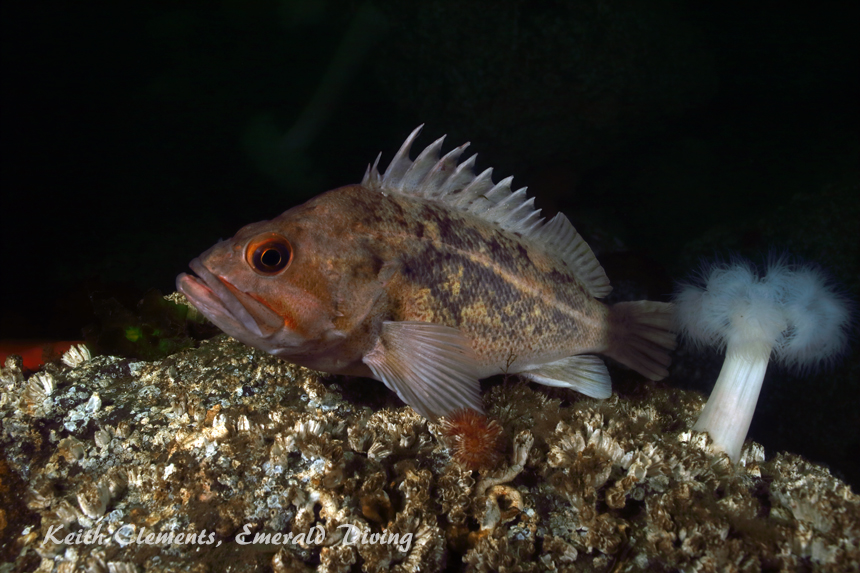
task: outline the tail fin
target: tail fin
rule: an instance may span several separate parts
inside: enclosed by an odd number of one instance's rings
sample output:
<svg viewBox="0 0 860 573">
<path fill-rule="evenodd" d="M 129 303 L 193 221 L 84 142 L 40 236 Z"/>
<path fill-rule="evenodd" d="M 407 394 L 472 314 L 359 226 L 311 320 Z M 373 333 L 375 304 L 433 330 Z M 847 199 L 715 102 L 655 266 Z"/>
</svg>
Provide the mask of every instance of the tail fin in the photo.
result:
<svg viewBox="0 0 860 573">
<path fill-rule="evenodd" d="M 671 364 L 670 352 L 676 347 L 676 339 L 674 331 L 674 308 L 672 304 L 649 301 L 620 302 L 610 307 L 609 322 L 609 348 L 605 354 L 638 372 L 651 380 L 660 380 L 668 375 L 667 367 Z"/>
</svg>

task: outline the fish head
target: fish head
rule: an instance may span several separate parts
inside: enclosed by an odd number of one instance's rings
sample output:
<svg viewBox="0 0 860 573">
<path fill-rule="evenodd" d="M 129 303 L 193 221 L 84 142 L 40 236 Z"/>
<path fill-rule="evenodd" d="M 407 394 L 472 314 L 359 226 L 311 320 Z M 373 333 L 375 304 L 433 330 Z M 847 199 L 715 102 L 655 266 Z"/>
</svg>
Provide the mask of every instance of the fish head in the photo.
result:
<svg viewBox="0 0 860 573">
<path fill-rule="evenodd" d="M 190 262 L 190 268 L 197 275 L 182 273 L 177 278 L 177 289 L 212 322 L 226 333 L 246 344 L 286 358 L 319 354 L 345 336 L 334 325 L 333 320 L 338 314 L 334 304 L 329 277 L 326 244 L 319 245 L 319 232 L 313 232 L 313 221 L 306 221 L 298 207 L 270 221 L 263 221 L 245 226 L 231 239 L 221 241 Z"/>
</svg>

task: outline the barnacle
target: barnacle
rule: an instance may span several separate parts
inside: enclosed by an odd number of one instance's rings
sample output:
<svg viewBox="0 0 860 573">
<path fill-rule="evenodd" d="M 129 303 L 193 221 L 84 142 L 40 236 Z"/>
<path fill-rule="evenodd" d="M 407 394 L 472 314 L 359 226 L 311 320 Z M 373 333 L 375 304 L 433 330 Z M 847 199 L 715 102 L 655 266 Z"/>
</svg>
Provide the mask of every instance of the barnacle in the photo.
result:
<svg viewBox="0 0 860 573">
<path fill-rule="evenodd" d="M 356 552 L 354 548 L 350 546 L 337 545 L 329 547 L 323 547 L 320 552 L 320 564 L 316 571 L 321 571 L 327 573 L 346 573 L 351 570 L 356 561 Z"/>
<path fill-rule="evenodd" d="M 2 384 L 0 395 L 0 407 L 5 407 L 18 402 L 18 395 L 20 388 L 24 381 L 23 368 L 23 362 L 20 356 L 16 355 L 11 355 L 6 358 L 5 365 L 0 370 L 0 384 Z"/>
<path fill-rule="evenodd" d="M 289 551 L 282 548 L 277 551 L 272 559 L 271 566 L 274 573 L 312 573 L 313 569 L 308 565 L 304 564 L 296 555 Z M 322 548 L 321 555 L 326 561 L 325 569 L 330 570 L 332 561 L 339 561 L 338 556 L 334 556 L 330 555 L 330 548 Z M 343 564 L 353 565 L 348 563 L 345 559 Z"/>
<path fill-rule="evenodd" d="M 110 434 L 107 430 L 102 428 L 98 430 L 94 433 L 94 442 L 98 448 L 104 448 L 108 446 L 111 440 Z"/>
<path fill-rule="evenodd" d="M 535 550 L 534 540 L 531 536 L 523 535 L 509 535 L 500 528 L 496 528 L 491 534 L 479 538 L 474 548 L 468 551 L 463 558 L 464 562 L 468 564 L 471 571 L 486 572 L 486 573 L 498 571 L 513 572 L 531 572 L 540 570 L 532 558 Z"/>
<path fill-rule="evenodd" d="M 487 493 L 485 505 L 484 515 L 480 526 L 482 530 L 493 530 L 498 524 L 507 522 L 514 518 L 518 513 L 523 511 L 524 507 L 522 496 L 518 490 L 509 486 L 501 485 L 495 485 Z"/>
<path fill-rule="evenodd" d="M 409 520 L 409 528 L 407 532 L 412 534 L 413 543 L 402 563 L 400 570 L 407 572 L 416 572 L 426 570 L 432 570 L 441 568 L 445 547 L 445 538 L 437 525 L 428 523 L 429 519 L 403 518 Z"/>
<path fill-rule="evenodd" d="M 367 429 L 366 420 L 357 420 L 355 424 L 351 425 L 348 430 L 348 445 L 353 451 L 361 453 L 366 453 L 369 447 L 373 442 L 373 433 Z"/>
<path fill-rule="evenodd" d="M 0 370 L 0 381 L 3 385 L 5 390 L 8 391 L 13 389 L 24 381 L 23 370 L 23 361 L 21 357 L 13 354 L 7 357 L 4 366 Z"/>
<path fill-rule="evenodd" d="M 438 481 L 439 496 L 443 513 L 454 530 L 458 532 L 455 536 L 468 531 L 465 524 L 469 508 L 472 502 L 472 492 L 476 482 L 472 476 L 472 472 L 458 465 L 450 464 L 444 470 Z"/>
<path fill-rule="evenodd" d="M 138 573 L 137 565 L 131 562 L 125 561 L 111 561 L 107 563 L 107 568 L 110 573 Z"/>
<path fill-rule="evenodd" d="M 119 467 L 113 467 L 100 479 L 100 484 L 107 488 L 109 494 L 112 499 L 115 499 L 121 495 L 127 487 L 129 482 L 127 470 Z"/>
<path fill-rule="evenodd" d="M 98 392 L 93 392 L 89 399 L 86 403 L 84 407 L 84 411 L 90 414 L 97 412 L 101 407 L 102 403 L 101 398 Z"/>
<path fill-rule="evenodd" d="M 82 460 L 84 458 L 86 451 L 84 444 L 79 440 L 73 437 L 69 437 L 64 439 L 58 444 L 57 455 L 63 457 L 70 462 Z"/>
<path fill-rule="evenodd" d="M 377 441 L 372 443 L 367 452 L 367 456 L 371 459 L 376 460 L 382 460 L 389 456 L 393 453 L 393 447 L 389 442 L 383 441 Z"/>
<path fill-rule="evenodd" d="M 503 471 L 486 476 L 481 479 L 476 486 L 475 490 L 478 496 L 482 496 L 488 488 L 498 485 L 508 483 L 523 471 L 530 451 L 534 443 L 534 438 L 530 431 L 524 430 L 517 434 L 514 440 L 514 450 L 512 456 L 511 465 Z"/>
<path fill-rule="evenodd" d="M 358 498 L 362 516 L 370 522 L 384 525 L 393 517 L 394 511 L 392 506 L 390 497 L 385 490 L 386 476 L 380 471 L 369 475 L 364 479 L 358 494 Z"/>
<path fill-rule="evenodd" d="M 431 441 L 428 433 L 427 420 L 422 416 L 412 411 L 401 410 L 395 413 L 387 410 L 381 410 L 372 414 L 365 421 L 363 417 L 355 425 L 351 425 L 348 431 L 348 438 L 351 448 L 356 451 L 367 453 L 368 457 L 375 460 L 381 460 L 390 456 L 396 452 L 402 453 L 415 451 L 428 445 Z"/>
<path fill-rule="evenodd" d="M 110 491 L 107 486 L 92 482 L 84 483 L 77 494 L 78 504 L 85 515 L 93 519 L 100 517 L 105 513 L 110 497 Z"/>
<path fill-rule="evenodd" d="M 72 368 L 75 368 L 92 358 L 91 353 L 85 344 L 78 344 L 77 345 L 73 345 L 62 355 L 61 360 L 63 363 Z"/>
<path fill-rule="evenodd" d="M 29 407 L 33 406 L 40 403 L 53 394 L 56 389 L 56 382 L 54 376 L 48 372 L 40 372 L 32 376 L 27 384 L 27 388 L 22 396 Z"/>
</svg>

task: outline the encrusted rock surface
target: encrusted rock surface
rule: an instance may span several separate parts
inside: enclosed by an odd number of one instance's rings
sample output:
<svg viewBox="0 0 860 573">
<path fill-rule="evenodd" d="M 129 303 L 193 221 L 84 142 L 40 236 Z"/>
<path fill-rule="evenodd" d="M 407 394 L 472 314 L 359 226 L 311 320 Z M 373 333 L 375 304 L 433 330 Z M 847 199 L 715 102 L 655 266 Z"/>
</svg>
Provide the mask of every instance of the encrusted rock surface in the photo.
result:
<svg viewBox="0 0 860 573">
<path fill-rule="evenodd" d="M 649 389 L 643 399 L 575 400 L 568 405 L 512 380 L 485 393 L 487 412 L 504 428 L 505 462 L 483 473 L 466 471 L 451 460 L 439 428 L 407 408 L 376 410 L 343 400 L 337 377 L 327 379 L 221 336 L 158 362 L 137 362 L 115 357 L 95 357 L 72 368 L 58 363 L 25 380 L 18 363 L 11 359 L 1 373 L 0 537 L 4 571 L 369 571 L 741 571 L 780 570 L 857 571 L 860 558 L 860 498 L 827 470 L 788 453 L 767 458 L 758 444 L 748 444 L 738 468 L 709 449 L 707 436 L 689 431 L 704 402 L 700 395 L 677 390 Z M 344 543 L 349 532 L 362 532 L 364 541 Z"/>
</svg>

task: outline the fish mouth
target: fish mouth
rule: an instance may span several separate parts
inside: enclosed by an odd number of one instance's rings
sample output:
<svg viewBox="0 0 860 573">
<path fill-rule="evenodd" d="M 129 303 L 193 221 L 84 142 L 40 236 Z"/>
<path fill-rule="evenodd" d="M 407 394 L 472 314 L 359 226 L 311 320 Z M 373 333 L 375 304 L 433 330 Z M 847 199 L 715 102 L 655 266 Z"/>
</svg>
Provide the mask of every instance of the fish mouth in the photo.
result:
<svg viewBox="0 0 860 573">
<path fill-rule="evenodd" d="M 275 312 L 246 293 L 239 290 L 207 269 L 198 257 L 188 264 L 197 276 L 181 273 L 176 280 L 177 289 L 186 296 L 191 303 L 224 332 L 244 342 L 254 345 L 280 331 L 284 326 L 284 320 Z"/>
</svg>

